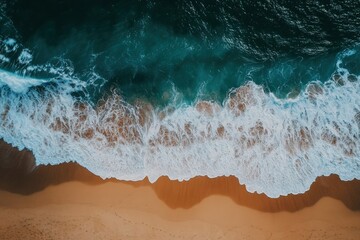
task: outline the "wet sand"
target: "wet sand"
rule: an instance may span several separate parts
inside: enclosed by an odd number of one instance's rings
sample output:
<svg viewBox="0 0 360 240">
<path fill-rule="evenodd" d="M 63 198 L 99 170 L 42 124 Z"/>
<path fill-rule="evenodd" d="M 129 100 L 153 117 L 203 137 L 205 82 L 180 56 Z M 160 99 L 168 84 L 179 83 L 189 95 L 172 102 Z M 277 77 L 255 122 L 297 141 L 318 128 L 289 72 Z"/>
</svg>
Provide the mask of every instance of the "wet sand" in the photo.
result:
<svg viewBox="0 0 360 240">
<path fill-rule="evenodd" d="M 341 181 L 336 175 L 318 178 L 309 191 L 303 194 L 272 199 L 262 194 L 250 193 L 233 177 L 221 177 L 213 179 L 198 177 L 186 182 L 171 181 L 165 176 L 152 185 L 147 179 L 136 182 L 117 181 L 113 179 L 103 180 L 75 163 L 70 163 L 53 166 L 35 166 L 35 161 L 30 152 L 24 151 L 20 152 L 0 141 L 0 239 L 360 239 L 360 181 L 356 180 L 347 182 Z"/>
</svg>

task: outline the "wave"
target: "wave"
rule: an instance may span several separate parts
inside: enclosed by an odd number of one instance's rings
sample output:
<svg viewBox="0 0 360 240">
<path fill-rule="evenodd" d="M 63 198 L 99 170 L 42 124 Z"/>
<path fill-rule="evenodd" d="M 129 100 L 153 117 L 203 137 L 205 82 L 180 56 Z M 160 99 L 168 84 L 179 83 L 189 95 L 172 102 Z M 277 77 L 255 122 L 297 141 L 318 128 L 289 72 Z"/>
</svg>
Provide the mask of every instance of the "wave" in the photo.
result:
<svg viewBox="0 0 360 240">
<path fill-rule="evenodd" d="M 25 93 L 32 87 L 39 86 L 49 81 L 46 80 L 33 78 L 21 76 L 2 70 L 0 72 L 0 87 L 6 86 L 16 93 Z"/>
<path fill-rule="evenodd" d="M 271 93 L 266 93 L 262 87 L 252 82 L 230 91 L 227 97 L 222 104 L 200 100 L 191 105 L 182 104 L 158 109 L 139 99 L 133 104 L 128 103 L 115 93 L 109 98 L 94 105 L 73 96 L 74 87 L 67 81 L 58 81 L 56 85 L 45 85 L 50 81 L 21 76 L 0 69 L 0 138 L 20 149 L 26 148 L 32 151 L 38 164 L 56 164 L 72 161 L 76 162 L 103 178 L 113 177 L 123 180 L 140 180 L 147 176 L 153 183 L 159 176 L 167 175 L 171 179 L 185 180 L 201 175 L 212 177 L 234 175 L 252 192 L 264 193 L 271 197 L 305 192 L 317 176 L 338 174 L 342 180 L 360 179 L 360 85 L 358 77 L 339 67 L 338 72 L 326 83 L 316 82 L 309 83 L 304 90 L 297 95 L 291 94 L 285 99 L 279 99 Z M 37 89 L 42 84 L 43 89 Z"/>
</svg>

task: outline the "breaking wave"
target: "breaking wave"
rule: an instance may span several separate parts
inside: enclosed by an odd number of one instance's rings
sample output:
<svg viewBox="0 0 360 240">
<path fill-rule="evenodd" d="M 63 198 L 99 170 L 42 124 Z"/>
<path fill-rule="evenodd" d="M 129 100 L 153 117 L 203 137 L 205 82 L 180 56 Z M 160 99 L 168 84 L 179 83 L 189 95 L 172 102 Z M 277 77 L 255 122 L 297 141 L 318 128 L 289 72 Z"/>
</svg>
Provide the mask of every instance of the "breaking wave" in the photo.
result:
<svg viewBox="0 0 360 240">
<path fill-rule="evenodd" d="M 237 2 L 211 1 L 120 1 L 106 4 L 88 0 L 86 5 L 67 0 L 58 2 L 40 1 L 32 2 L 19 0 L 0 3 L 0 138 L 18 148 L 32 151 L 38 164 L 57 164 L 72 161 L 76 162 L 103 178 L 115 178 L 123 180 L 139 180 L 148 177 L 152 182 L 164 174 L 171 179 L 186 180 L 199 175 L 212 177 L 234 175 L 252 192 L 264 193 L 271 197 L 305 192 L 318 176 L 336 174 L 343 180 L 360 179 L 360 103 L 359 36 L 359 4 L 340 1 L 326 3 L 311 2 L 304 4 L 241 1 Z"/>
<path fill-rule="evenodd" d="M 148 103 L 139 99 L 132 104 L 127 103 L 116 93 L 95 105 L 73 96 L 75 91 L 81 91 L 74 81 L 56 81 L 35 79 L 0 70 L 0 138 L 20 149 L 26 148 L 32 151 L 38 164 L 56 164 L 72 161 L 76 162 L 103 178 L 112 177 L 123 180 L 140 180 L 147 176 L 152 182 L 161 176 L 166 175 L 171 179 L 185 180 L 201 175 L 212 177 L 233 175 L 246 185 L 248 190 L 266 194 L 271 197 L 305 192 L 316 178 L 321 175 L 338 174 L 343 180 L 360 179 L 360 86 L 359 77 L 351 74 L 340 66 L 339 60 L 337 72 L 326 83 L 316 82 L 309 83 L 304 90 L 296 94 L 290 93 L 286 99 L 280 99 L 270 93 L 266 93 L 262 87 L 251 82 L 230 91 L 227 98 L 221 103 L 199 100 L 192 104 L 170 105 L 164 108 L 155 108 Z"/>
</svg>

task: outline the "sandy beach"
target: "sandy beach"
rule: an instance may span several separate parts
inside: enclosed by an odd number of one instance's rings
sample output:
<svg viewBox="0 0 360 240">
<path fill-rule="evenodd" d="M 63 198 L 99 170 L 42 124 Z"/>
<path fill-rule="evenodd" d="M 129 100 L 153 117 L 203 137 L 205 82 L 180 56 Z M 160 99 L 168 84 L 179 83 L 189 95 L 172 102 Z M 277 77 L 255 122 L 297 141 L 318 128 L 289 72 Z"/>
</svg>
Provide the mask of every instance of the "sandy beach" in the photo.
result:
<svg viewBox="0 0 360 240">
<path fill-rule="evenodd" d="M 213 179 L 198 177 L 186 182 L 171 181 L 164 176 L 152 185 L 147 179 L 136 182 L 117 181 L 113 179 L 103 180 L 75 163 L 70 163 L 53 166 L 34 166 L 34 159 L 28 151 L 19 152 L 3 142 L 0 145 L 1 154 L 0 229 L 1 239 L 360 239 L 360 181 L 342 182 L 336 175 L 318 178 L 309 191 L 303 194 L 270 199 L 263 194 L 251 193 L 233 177 L 221 177 Z"/>
<path fill-rule="evenodd" d="M 279 240 L 360 240 L 360 0 L 305 1 L 193 0 L 182 1 L 150 0 L 35 0 L 0 0 L 0 240 Z"/>
</svg>

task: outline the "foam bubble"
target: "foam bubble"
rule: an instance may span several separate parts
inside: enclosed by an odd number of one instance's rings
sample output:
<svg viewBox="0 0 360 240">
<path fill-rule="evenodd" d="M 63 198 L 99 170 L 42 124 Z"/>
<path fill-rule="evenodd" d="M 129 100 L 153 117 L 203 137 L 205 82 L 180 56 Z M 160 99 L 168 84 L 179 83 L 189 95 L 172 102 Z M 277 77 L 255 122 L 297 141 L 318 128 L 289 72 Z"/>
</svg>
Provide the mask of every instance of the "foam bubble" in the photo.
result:
<svg viewBox="0 0 360 240">
<path fill-rule="evenodd" d="M 18 58 L 18 62 L 22 64 L 28 64 L 32 61 L 33 57 L 32 54 L 31 54 L 29 49 L 23 49 L 21 53 Z"/>
<path fill-rule="evenodd" d="M 0 86 L 8 85 L 0 89 L 0 137 L 6 141 L 21 149 L 26 148 L 32 151 L 36 158 L 37 164 L 56 164 L 71 161 L 77 162 L 103 178 L 113 177 L 125 180 L 140 180 L 147 176 L 152 181 L 165 174 L 172 179 L 185 180 L 200 175 L 206 175 L 210 177 L 234 175 L 252 191 L 262 192 L 271 197 L 293 193 L 304 193 L 318 175 L 338 174 L 343 180 L 360 179 L 359 113 L 360 109 L 360 85 L 357 76 L 355 81 L 349 81 L 350 74 L 344 70 L 336 77 L 343 82 L 330 80 L 325 83 L 313 82 L 295 97 L 287 99 L 278 99 L 272 94 L 265 93 L 262 87 L 252 82 L 231 91 L 222 105 L 207 101 L 199 101 L 193 105 L 181 105 L 160 110 L 140 101 L 131 106 L 116 94 L 94 107 L 86 102 L 80 102 L 71 95 L 72 88 L 68 86 L 53 87 L 46 87 L 46 91 L 39 91 L 31 87 L 41 85 L 45 80 L 34 79 L 0 71 Z"/>
<path fill-rule="evenodd" d="M 4 40 L 3 39 L 4 48 L 6 53 L 8 53 L 13 52 L 17 50 L 19 46 L 16 41 L 16 40 L 12 38 L 8 38 Z"/>
</svg>

